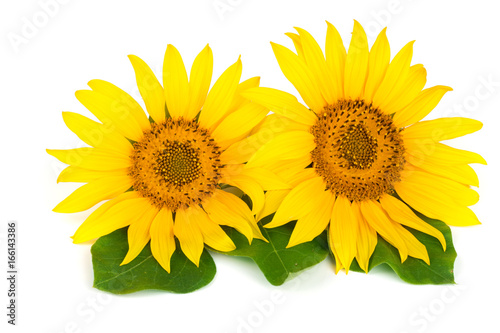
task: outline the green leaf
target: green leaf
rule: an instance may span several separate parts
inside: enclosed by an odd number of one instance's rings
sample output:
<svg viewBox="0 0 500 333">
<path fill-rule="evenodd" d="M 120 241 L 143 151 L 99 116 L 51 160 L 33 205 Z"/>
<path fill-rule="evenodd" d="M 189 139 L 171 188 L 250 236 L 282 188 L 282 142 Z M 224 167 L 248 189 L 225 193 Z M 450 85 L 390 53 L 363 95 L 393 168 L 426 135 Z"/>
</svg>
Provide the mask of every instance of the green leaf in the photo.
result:
<svg viewBox="0 0 500 333">
<path fill-rule="evenodd" d="M 273 214 L 259 221 L 259 226 L 263 234 L 269 242 L 268 243 L 255 238 L 249 246 L 248 241 L 243 235 L 231 228 L 225 228 L 226 232 L 236 245 L 236 250 L 224 254 L 235 256 L 249 257 L 256 263 L 270 283 L 274 285 L 281 285 L 289 278 L 300 271 L 317 264 L 325 259 L 328 254 L 328 246 L 326 242 L 326 237 L 320 235 L 310 242 L 305 243 L 286 249 L 286 246 L 296 223 L 292 222 L 280 227 L 268 229 L 261 226 L 271 221 Z"/>
<path fill-rule="evenodd" d="M 443 251 L 441 244 L 437 239 L 431 236 L 413 229 L 407 228 L 418 240 L 426 246 L 429 256 L 431 265 L 427 265 L 423 260 L 409 257 L 402 264 L 398 250 L 379 236 L 377 245 L 369 263 L 369 271 L 378 265 L 385 264 L 391 267 L 397 274 L 400 278 L 406 282 L 414 284 L 450 284 L 454 283 L 454 276 L 453 267 L 455 259 L 457 255 L 452 242 L 452 237 L 450 228 L 444 223 L 438 220 L 428 218 L 417 212 L 415 212 L 419 217 L 442 232 L 445 238 L 447 246 L 446 251 Z M 363 272 L 356 261 L 354 260 L 350 269 L 354 271 Z"/>
<path fill-rule="evenodd" d="M 171 273 L 167 273 L 159 264 L 152 255 L 149 243 L 133 261 L 126 265 L 119 266 L 128 251 L 127 228 L 123 228 L 98 239 L 91 249 L 94 272 L 94 287 L 98 289 L 116 294 L 125 294 L 148 289 L 155 289 L 179 293 L 186 293 L 194 291 L 206 285 L 212 281 L 216 272 L 214 261 L 205 249 L 200 260 L 199 269 L 182 253 L 178 245 L 171 259 Z"/>
</svg>

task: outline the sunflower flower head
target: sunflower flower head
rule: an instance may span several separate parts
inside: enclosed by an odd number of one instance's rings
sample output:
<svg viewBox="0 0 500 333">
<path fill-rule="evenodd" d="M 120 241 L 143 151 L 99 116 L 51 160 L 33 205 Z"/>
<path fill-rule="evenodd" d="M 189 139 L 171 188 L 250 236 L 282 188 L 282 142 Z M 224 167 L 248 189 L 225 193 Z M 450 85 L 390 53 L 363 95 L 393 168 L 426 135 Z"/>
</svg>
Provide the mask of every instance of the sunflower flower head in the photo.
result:
<svg viewBox="0 0 500 333">
<path fill-rule="evenodd" d="M 288 247 L 312 240 L 327 228 L 330 248 L 336 260 L 336 271 L 345 268 L 347 273 L 355 258 L 363 270 L 368 271 L 370 258 L 380 236 L 397 249 L 403 263 L 409 255 L 431 264 L 426 248 L 406 227 L 426 233 L 438 239 L 445 250 L 446 242 L 441 232 L 418 217 L 410 207 L 431 218 L 442 220 L 447 224 L 461 226 L 479 224 L 478 219 L 468 207 L 478 202 L 478 194 L 471 186 L 478 186 L 478 178 L 468 163 L 486 163 L 478 154 L 453 148 L 440 142 L 474 132 L 481 128 L 482 124 L 475 120 L 457 117 L 422 121 L 437 105 L 446 92 L 453 90 L 446 86 L 436 86 L 424 89 L 426 82 L 426 71 L 422 64 L 411 65 L 414 42 L 407 43 L 392 59 L 385 29 L 383 29 L 370 49 L 366 35 L 361 25 L 355 21 L 351 40 L 347 52 L 337 29 L 328 22 L 325 52 L 307 31 L 296 27 L 297 33 L 287 33 L 294 43 L 296 53 L 281 45 L 271 43 L 281 70 L 298 91 L 307 107 L 300 103 L 293 95 L 271 88 L 257 87 L 249 89 L 242 94 L 253 101 L 269 108 L 278 116 L 288 119 L 293 128 L 278 135 L 262 146 L 248 162 L 246 167 L 265 166 L 286 179 L 292 186 L 291 190 L 268 191 L 263 211 L 257 217 L 262 217 L 276 211 L 272 221 L 264 227 L 273 228 L 297 219 Z"/>
<path fill-rule="evenodd" d="M 212 52 L 208 44 L 196 57 L 188 77 L 182 58 L 175 47 L 168 45 L 163 66 L 163 87 L 148 65 L 135 55 L 129 57 L 135 71 L 138 88 L 147 110 L 149 118 L 139 104 L 126 92 L 106 81 L 94 80 L 89 82 L 90 90 L 77 91 L 76 97 L 100 122 L 95 121 L 76 113 L 63 112 L 65 124 L 90 147 L 65 150 L 47 150 L 49 154 L 70 165 L 59 174 L 58 181 L 85 183 L 54 208 L 54 212 L 69 213 L 84 211 L 103 201 L 108 200 L 96 209 L 78 229 L 73 237 L 75 243 L 86 242 L 127 226 L 129 250 L 121 265 L 133 261 L 149 241 L 153 255 L 165 270 L 170 272 L 170 259 L 175 249 L 177 239 L 183 253 L 197 266 L 205 244 L 219 251 L 231 251 L 236 247 L 220 225 L 231 226 L 246 236 L 249 242 L 254 238 L 264 239 L 253 215 L 264 203 L 264 190 L 278 190 L 290 187 L 284 181 L 279 182 L 276 175 L 262 168 L 250 168 L 245 165 L 250 153 L 258 147 L 257 143 L 248 146 L 247 137 L 268 113 L 268 109 L 239 96 L 242 90 L 258 86 L 260 78 L 256 77 L 240 83 L 242 67 L 240 58 L 223 73 L 210 90 L 213 64 Z M 252 199 L 252 210 L 237 196 L 230 192 L 245 191 Z M 271 184 L 265 179 L 275 179 Z"/>
</svg>

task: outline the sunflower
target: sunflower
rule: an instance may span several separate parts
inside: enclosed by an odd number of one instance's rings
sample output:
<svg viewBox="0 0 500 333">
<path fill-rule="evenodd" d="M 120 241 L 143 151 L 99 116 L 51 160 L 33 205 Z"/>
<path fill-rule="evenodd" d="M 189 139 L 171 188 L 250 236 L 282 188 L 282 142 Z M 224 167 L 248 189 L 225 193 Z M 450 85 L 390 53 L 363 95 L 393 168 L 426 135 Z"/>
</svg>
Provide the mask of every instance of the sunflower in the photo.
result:
<svg viewBox="0 0 500 333">
<path fill-rule="evenodd" d="M 100 122 L 95 121 L 76 113 L 63 112 L 63 118 L 67 126 L 90 147 L 62 150 L 46 150 L 50 154 L 69 166 L 58 176 L 58 182 L 86 182 L 54 208 L 54 212 L 71 213 L 87 210 L 102 201 L 108 200 L 93 212 L 78 229 L 73 237 L 74 243 L 82 243 L 108 234 L 117 229 L 128 226 L 129 250 L 121 265 L 126 264 L 135 258 L 149 241 L 153 255 L 165 270 L 170 272 L 170 259 L 176 247 L 176 237 L 184 254 L 197 266 L 205 244 L 219 251 L 231 251 L 236 247 L 220 225 L 233 227 L 247 237 L 249 242 L 254 238 L 264 239 L 251 212 L 260 210 L 264 202 L 264 191 L 290 187 L 270 171 L 259 167 L 251 168 L 244 166 L 250 153 L 258 147 L 255 141 L 249 146 L 249 135 L 268 113 L 268 108 L 248 101 L 239 95 L 242 90 L 259 85 L 259 77 L 239 83 L 243 67 L 240 59 L 226 70 L 210 89 L 213 65 L 213 54 L 208 44 L 199 54 L 192 65 L 189 80 L 181 56 L 174 46 L 168 45 L 164 60 L 162 86 L 146 63 L 136 56 L 129 57 L 135 71 L 138 88 L 149 114 L 149 118 L 138 103 L 128 94 L 110 83 L 100 80 L 93 80 L 88 83 L 92 90 L 76 91 L 76 97 Z M 252 200 L 252 210 L 238 196 L 244 190 Z M 248 148 L 241 148 L 245 142 Z"/>
<path fill-rule="evenodd" d="M 411 65 L 413 42 L 408 43 L 390 60 L 390 50 L 385 29 L 381 31 L 370 50 L 365 32 L 360 24 L 355 21 L 351 40 L 347 53 L 338 31 L 328 21 L 325 55 L 316 41 L 307 31 L 296 27 L 298 34 L 286 33 L 294 42 L 297 53 L 277 44 L 271 43 L 282 72 L 295 87 L 308 107 L 300 103 L 293 95 L 271 88 L 257 87 L 248 89 L 242 95 L 270 109 L 293 124 L 293 129 L 279 134 L 260 148 L 248 162 L 247 167 L 266 167 L 291 182 L 292 190 L 267 191 L 264 208 L 258 215 L 258 219 L 275 211 L 272 221 L 264 226 L 271 229 L 297 219 L 288 247 L 312 240 L 328 227 L 329 246 L 336 260 L 336 272 L 343 268 L 348 271 L 355 257 L 361 268 L 366 272 L 379 235 L 398 249 L 402 263 L 409 255 L 430 264 L 426 247 L 416 239 L 406 227 L 418 230 L 437 238 L 446 251 L 446 243 L 442 233 L 418 217 L 410 207 L 431 218 L 442 220 L 449 225 L 464 226 L 479 224 L 478 219 L 468 207 L 478 202 L 478 193 L 469 186 L 478 186 L 478 178 L 469 163 L 486 163 L 479 154 L 453 148 L 440 142 L 474 132 L 481 128 L 482 124 L 475 120 L 457 117 L 422 121 L 451 88 L 444 86 L 436 86 L 425 89 L 426 71 L 422 64 Z"/>
</svg>

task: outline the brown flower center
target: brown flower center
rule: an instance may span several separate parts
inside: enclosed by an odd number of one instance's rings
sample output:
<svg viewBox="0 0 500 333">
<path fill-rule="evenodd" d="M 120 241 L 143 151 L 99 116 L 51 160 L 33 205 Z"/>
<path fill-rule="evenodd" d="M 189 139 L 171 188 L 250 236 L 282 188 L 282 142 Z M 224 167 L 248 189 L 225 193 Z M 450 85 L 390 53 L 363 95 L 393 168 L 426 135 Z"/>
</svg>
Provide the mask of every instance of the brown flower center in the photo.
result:
<svg viewBox="0 0 500 333">
<path fill-rule="evenodd" d="M 133 188 L 159 208 L 167 208 L 172 211 L 199 204 L 212 195 L 221 177 L 220 171 L 223 167 L 219 158 L 221 151 L 207 130 L 199 126 L 197 122 L 181 118 L 174 120 L 170 118 L 160 124 L 153 123 L 150 130 L 144 133 L 142 139 L 134 144 L 134 149 L 131 156 L 132 164 L 128 173 L 133 179 Z"/>
<path fill-rule="evenodd" d="M 400 181 L 400 172 L 403 168 L 405 162 L 403 141 L 400 134 L 400 130 L 394 125 L 391 117 L 361 100 L 341 100 L 334 104 L 326 106 L 311 129 L 311 133 L 315 136 L 316 147 L 312 152 L 312 160 L 316 173 L 324 179 L 328 189 L 338 196 L 342 195 L 353 201 L 378 200 L 382 194 L 392 192 L 394 183 Z"/>
</svg>

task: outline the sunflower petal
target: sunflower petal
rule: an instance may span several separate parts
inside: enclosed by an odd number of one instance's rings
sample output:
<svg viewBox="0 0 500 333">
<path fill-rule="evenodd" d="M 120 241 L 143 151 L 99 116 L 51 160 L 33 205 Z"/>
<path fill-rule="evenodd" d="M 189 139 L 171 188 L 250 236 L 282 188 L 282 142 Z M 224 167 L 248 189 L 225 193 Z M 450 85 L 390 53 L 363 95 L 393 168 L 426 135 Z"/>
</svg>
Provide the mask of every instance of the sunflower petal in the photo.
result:
<svg viewBox="0 0 500 333">
<path fill-rule="evenodd" d="M 112 200 L 105 203 L 92 213 L 78 229 L 73 237 L 73 243 L 82 243 L 108 234 L 118 229 L 128 226 L 138 217 L 150 209 L 151 206 L 148 199 L 144 198 L 138 196 L 134 190 L 123 194 Z"/>
<path fill-rule="evenodd" d="M 441 193 L 423 186 L 415 186 L 415 183 L 410 183 L 403 181 L 395 184 L 395 189 L 398 195 L 413 208 L 426 216 L 434 219 L 438 219 L 450 225 L 459 226 L 464 226 L 481 224 L 474 213 L 468 208 L 453 202 L 450 198 L 443 195 Z"/>
<path fill-rule="evenodd" d="M 204 248 L 203 236 L 196 221 L 198 217 L 198 211 L 194 209 L 189 208 L 184 210 L 177 210 L 176 213 L 174 227 L 174 234 L 178 239 L 182 250 L 186 257 L 198 267 L 199 265 L 200 258 Z"/>
<path fill-rule="evenodd" d="M 426 77 L 427 73 L 425 68 L 421 65 L 415 65 L 410 68 L 406 82 L 403 83 L 403 85 L 396 89 L 396 97 L 392 98 L 390 103 L 383 106 L 384 112 L 388 114 L 392 114 L 397 112 L 402 109 L 415 99 L 425 86 L 426 82 Z"/>
<path fill-rule="evenodd" d="M 389 219 L 383 210 L 378 203 L 368 200 L 366 201 L 362 201 L 360 204 L 361 213 L 371 227 L 376 230 L 378 234 L 379 234 L 399 251 L 401 259 L 401 263 L 405 261 L 408 255 L 408 249 L 404 240 L 395 228 L 393 223 Z"/>
<path fill-rule="evenodd" d="M 357 247 L 356 259 L 361 269 L 368 273 L 370 259 L 374 251 L 378 241 L 377 234 L 375 230 L 368 224 L 366 220 L 361 213 L 359 203 L 353 201 L 352 206 L 355 217 L 358 222 L 358 235 L 356 243 Z"/>
<path fill-rule="evenodd" d="M 316 177 L 305 181 L 296 186 L 285 198 L 279 207 L 272 221 L 264 226 L 267 228 L 274 228 L 285 224 L 293 220 L 296 220 L 304 217 L 311 213 L 315 207 L 316 197 L 323 192 L 324 192 L 325 188 L 322 178 Z"/>
<path fill-rule="evenodd" d="M 189 85 L 189 104 L 187 110 L 186 117 L 190 119 L 194 118 L 201 109 L 206 99 L 210 87 L 213 71 L 213 56 L 212 51 L 208 44 L 207 44 L 205 48 L 198 54 L 194 61 L 190 72 Z"/>
<path fill-rule="evenodd" d="M 223 119 L 230 110 L 230 107 L 234 98 L 242 72 L 242 64 L 240 58 L 227 69 L 217 80 L 208 94 L 202 112 L 200 113 L 199 122 L 206 128 L 211 128 Z"/>
<path fill-rule="evenodd" d="M 148 65 L 140 58 L 134 55 L 129 55 L 129 59 L 134 69 L 138 88 L 141 95 L 145 103 L 148 112 L 152 119 L 157 123 L 162 122 L 166 117 L 165 108 L 166 104 L 165 99 L 164 90 L 160 83 Z"/>
<path fill-rule="evenodd" d="M 320 91 L 319 86 L 315 79 L 314 75 L 311 70 L 307 67 L 306 63 L 291 51 L 284 46 L 273 43 L 271 43 L 275 56 L 284 75 L 295 87 L 304 101 L 312 110 L 317 112 L 322 110 L 326 103 Z"/>
<path fill-rule="evenodd" d="M 310 213 L 303 217 L 298 219 L 290 238 L 287 248 L 289 248 L 299 244 L 311 241 L 325 230 L 329 222 L 332 215 L 332 210 L 334 202 L 334 198 L 329 191 L 325 191 L 320 193 L 313 209 Z"/>
<path fill-rule="evenodd" d="M 79 114 L 70 112 L 63 112 L 62 115 L 65 123 L 69 129 L 73 132 L 84 142 L 91 146 L 111 150 L 115 153 L 129 156 L 132 146 L 128 140 L 117 132 L 112 129 L 112 126 L 101 124 Z"/>
<path fill-rule="evenodd" d="M 476 163 L 486 165 L 487 163 L 483 157 L 477 153 L 459 149 L 440 143 L 429 142 L 418 140 L 405 140 L 405 146 L 407 153 L 421 160 L 428 160 L 429 162 L 441 165 L 456 165 Z"/>
<path fill-rule="evenodd" d="M 365 101 L 371 102 L 384 77 L 390 62 L 390 46 L 386 34 L 387 28 L 384 28 L 379 34 L 369 53 L 368 70 L 368 74 L 365 87 L 364 94 Z"/>
<path fill-rule="evenodd" d="M 311 126 L 314 124 L 317 118 L 313 112 L 309 110 L 303 105 L 299 103 L 296 97 L 288 93 L 276 89 L 263 87 L 256 87 L 244 91 L 242 95 L 252 101 L 260 104 L 266 107 L 272 111 L 280 115 L 295 121 Z"/>
<path fill-rule="evenodd" d="M 356 242 L 357 242 L 359 226 L 350 201 L 345 196 L 338 196 L 335 201 L 331 215 L 330 229 L 329 230 L 331 234 L 330 237 L 331 242 L 330 247 L 335 247 L 338 256 L 347 273 L 357 252 L 357 247 Z"/>
<path fill-rule="evenodd" d="M 172 45 L 168 44 L 164 59 L 163 70 L 163 80 L 165 99 L 168 110 L 171 116 L 175 118 L 183 116 L 186 116 L 189 100 L 189 94 L 188 79 L 185 67 L 181 56 L 177 49 Z"/>
<path fill-rule="evenodd" d="M 129 226 L 127 234 L 128 234 L 128 239 L 129 249 L 125 257 L 120 265 L 124 265 L 129 263 L 138 256 L 143 249 L 150 240 L 151 239 L 150 232 L 150 227 L 158 212 L 157 207 L 150 206 L 150 209 L 144 213 L 135 221 Z"/>
<path fill-rule="evenodd" d="M 333 79 L 329 76 L 325 58 L 320 47 L 313 37 L 306 30 L 296 27 L 295 29 L 299 32 L 300 38 L 305 60 L 312 73 L 315 77 L 315 79 L 318 84 L 323 97 L 328 104 L 333 104 L 336 100 L 333 90 L 334 87 Z"/>
<path fill-rule="evenodd" d="M 429 139 L 435 142 L 452 139 L 476 132 L 482 128 L 483 124 L 478 120 L 461 117 L 448 117 L 425 121 L 421 121 L 406 128 L 402 133 L 405 142 L 408 140 L 422 140 Z"/>
<path fill-rule="evenodd" d="M 53 209 L 54 212 L 63 213 L 71 213 L 80 212 L 88 209 L 100 202 L 115 197 L 124 192 L 132 186 L 131 178 L 126 174 L 113 176 L 96 179 L 82 186 L 76 190 Z"/>
<path fill-rule="evenodd" d="M 328 70 L 328 74 L 332 79 L 332 92 L 334 96 L 334 99 L 339 99 L 344 98 L 344 75 L 346 56 L 346 51 L 339 33 L 333 25 L 327 21 L 327 31 L 325 51 L 325 56 Z"/>
<path fill-rule="evenodd" d="M 175 250 L 176 246 L 174 236 L 172 212 L 166 209 L 161 209 L 153 220 L 150 229 L 151 244 L 150 244 L 152 253 L 154 257 L 163 268 L 170 274 L 170 259 Z"/>
<path fill-rule="evenodd" d="M 212 137 L 223 147 L 226 146 L 225 142 L 246 136 L 252 129 L 255 126 L 266 116 L 269 110 L 265 107 L 255 103 L 247 103 L 239 109 L 231 113 L 216 127 L 212 133 Z"/>
<path fill-rule="evenodd" d="M 452 90 L 452 88 L 445 86 L 435 86 L 433 87 L 422 90 L 412 102 L 403 109 L 395 114 L 393 118 L 394 124 L 399 127 L 402 128 L 415 123 L 419 121 L 429 114 L 438 104 L 445 93 Z"/>
<path fill-rule="evenodd" d="M 139 124 L 128 106 L 97 91 L 85 90 L 78 90 L 75 94 L 78 100 L 103 123 L 106 127 L 117 131 L 124 136 L 137 142 L 142 137 L 143 131 L 140 124 Z"/>
<path fill-rule="evenodd" d="M 438 239 L 442 246 L 444 251 L 446 251 L 446 241 L 443 234 L 437 229 L 432 226 L 419 218 L 409 207 L 398 199 L 389 195 L 385 195 L 379 200 L 383 208 L 391 218 L 394 221 L 414 229 L 430 235 Z"/>
<path fill-rule="evenodd" d="M 346 98 L 356 99 L 361 98 L 364 90 L 368 69 L 368 63 L 369 53 L 367 37 L 365 32 L 360 24 L 356 21 L 354 21 L 354 26 L 351 40 L 345 63 L 344 86 L 344 94 Z"/>
<path fill-rule="evenodd" d="M 70 165 L 61 171 L 57 179 L 57 183 L 62 182 L 68 182 L 87 183 L 100 178 L 106 177 L 110 177 L 124 175 L 128 175 L 128 169 L 124 169 L 108 170 L 105 171 L 86 169 Z"/>
<path fill-rule="evenodd" d="M 285 33 L 285 35 L 289 37 L 292 41 L 296 50 L 297 54 L 301 59 L 305 59 L 304 51 L 302 45 L 301 39 L 299 35 L 295 33 Z"/>
<path fill-rule="evenodd" d="M 404 88 L 403 84 L 407 79 L 408 74 L 413 53 L 413 48 L 414 40 L 405 45 L 396 55 L 389 65 L 383 80 L 382 81 L 373 98 L 374 105 L 384 110 L 384 106 L 390 103 L 392 99 L 398 97 L 397 92 L 400 88 Z"/>
<path fill-rule="evenodd" d="M 193 209 L 197 210 L 194 220 L 197 224 L 203 236 L 204 242 L 209 246 L 219 251 L 226 252 L 234 250 L 236 248 L 233 242 L 229 237 L 217 223 L 213 222 L 205 212 L 201 208 L 197 207 L 193 207 Z"/>
<path fill-rule="evenodd" d="M 249 160 L 247 164 L 248 167 L 261 167 L 272 161 L 298 158 L 308 154 L 315 148 L 314 137 L 312 134 L 304 131 L 291 131 L 277 134 L 273 139 L 262 146 Z"/>
<path fill-rule="evenodd" d="M 146 131 L 151 127 L 144 111 L 137 101 L 124 91 L 111 83 L 103 80 L 92 80 L 87 83 L 92 90 L 106 96 L 112 100 L 112 111 L 118 114 L 115 115 L 123 118 L 127 118 L 129 114 L 140 127 L 141 131 Z"/>
<path fill-rule="evenodd" d="M 226 225 L 235 229 L 246 237 L 250 243 L 255 235 L 254 235 L 251 225 L 255 221 L 250 210 L 243 201 L 232 194 L 220 190 L 216 190 L 213 197 L 203 203 L 203 207 L 212 221 L 220 225 Z"/>
<path fill-rule="evenodd" d="M 53 156 L 63 163 L 87 169 L 98 170 L 110 170 L 128 168 L 131 163 L 130 158 L 113 153 L 109 151 L 97 148 L 74 148 L 76 149 L 60 150 L 46 149 L 47 153 Z"/>
</svg>

